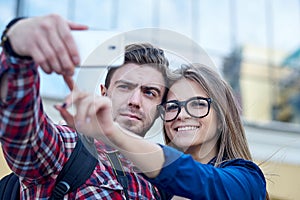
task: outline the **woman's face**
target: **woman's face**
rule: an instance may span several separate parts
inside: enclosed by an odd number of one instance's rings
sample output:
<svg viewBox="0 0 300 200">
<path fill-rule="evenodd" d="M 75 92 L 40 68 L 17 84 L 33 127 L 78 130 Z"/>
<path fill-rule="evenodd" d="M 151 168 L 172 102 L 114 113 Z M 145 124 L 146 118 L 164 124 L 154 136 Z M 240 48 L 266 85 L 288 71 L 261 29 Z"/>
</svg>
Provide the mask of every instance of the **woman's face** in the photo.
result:
<svg viewBox="0 0 300 200">
<path fill-rule="evenodd" d="M 209 155 L 215 156 L 217 151 L 218 130 L 217 117 L 215 110 L 210 105 L 210 109 L 208 115 L 202 118 L 196 118 L 189 115 L 183 105 L 180 112 L 178 116 L 175 120 L 169 122 L 165 122 L 165 126 L 166 132 L 171 141 L 178 147 L 187 153 L 194 154 L 198 157 L 205 157 Z M 169 92 L 167 96 L 167 101 L 173 100 L 184 101 L 196 96 L 200 97 L 209 98 L 199 84 L 193 81 L 184 78 L 175 82 L 171 87 Z"/>
</svg>

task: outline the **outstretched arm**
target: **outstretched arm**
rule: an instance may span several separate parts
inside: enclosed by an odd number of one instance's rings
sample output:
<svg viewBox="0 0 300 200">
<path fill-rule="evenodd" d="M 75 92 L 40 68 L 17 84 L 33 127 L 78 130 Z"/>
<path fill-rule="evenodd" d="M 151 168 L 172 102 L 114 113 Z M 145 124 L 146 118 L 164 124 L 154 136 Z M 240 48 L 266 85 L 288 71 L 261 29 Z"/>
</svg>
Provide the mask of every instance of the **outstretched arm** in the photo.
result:
<svg viewBox="0 0 300 200">
<path fill-rule="evenodd" d="M 6 37 L 9 39 L 12 49 L 17 55 L 31 57 L 36 65 L 40 66 L 45 73 L 50 73 L 55 72 L 67 76 L 73 75 L 75 66 L 80 62 L 78 51 L 74 40 L 71 34 L 71 30 L 83 30 L 87 29 L 87 26 L 68 21 L 58 15 L 52 14 L 50 15 L 22 19 L 18 21 L 9 28 L 6 33 Z M 7 95 L 7 76 L 3 75 L 0 80 L 1 83 L 0 88 L 1 100 L 4 101 Z"/>
<path fill-rule="evenodd" d="M 56 173 L 67 158 L 76 142 L 76 133 L 72 130 L 68 128 L 55 126 L 44 112 L 39 90 L 40 80 L 37 69 L 39 65 L 47 73 L 55 72 L 69 77 L 73 74 L 74 66 L 79 60 L 77 49 L 71 35 L 71 30 L 85 29 L 88 27 L 69 22 L 57 15 L 47 15 L 47 16 L 27 18 L 18 21 L 14 23 L 4 32 L 3 41 L 3 46 L 0 58 L 0 92 L 1 96 L 0 103 L 0 139 L 6 160 L 13 171 L 22 177 L 29 178 L 26 180 L 38 179 L 52 173 Z M 66 137 L 66 131 L 68 140 L 63 140 L 62 137 Z M 69 143 L 64 147 L 63 142 Z M 13 50 L 16 54 L 11 54 Z"/>
</svg>

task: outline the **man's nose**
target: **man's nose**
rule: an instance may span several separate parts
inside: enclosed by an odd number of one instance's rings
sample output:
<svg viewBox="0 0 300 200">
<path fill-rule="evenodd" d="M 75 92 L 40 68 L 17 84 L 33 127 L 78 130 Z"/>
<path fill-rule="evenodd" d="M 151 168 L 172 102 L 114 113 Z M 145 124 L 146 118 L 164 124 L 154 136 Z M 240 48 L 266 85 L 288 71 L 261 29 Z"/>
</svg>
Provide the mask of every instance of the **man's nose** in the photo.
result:
<svg viewBox="0 0 300 200">
<path fill-rule="evenodd" d="M 142 95 L 140 90 L 136 89 L 137 90 L 133 90 L 131 95 L 129 97 L 128 101 L 128 105 L 133 106 L 139 108 L 141 106 L 142 102 Z"/>
</svg>

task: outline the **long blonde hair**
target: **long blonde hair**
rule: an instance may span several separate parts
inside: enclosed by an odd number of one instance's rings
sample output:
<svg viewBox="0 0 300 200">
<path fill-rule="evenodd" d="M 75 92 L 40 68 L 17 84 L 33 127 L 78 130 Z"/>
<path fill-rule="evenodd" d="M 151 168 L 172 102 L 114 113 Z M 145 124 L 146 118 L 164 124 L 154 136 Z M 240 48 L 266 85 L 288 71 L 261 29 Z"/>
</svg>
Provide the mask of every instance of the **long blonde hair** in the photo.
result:
<svg viewBox="0 0 300 200">
<path fill-rule="evenodd" d="M 191 80 L 199 84 L 199 85 L 207 94 L 213 101 L 211 105 L 217 113 L 218 123 L 220 123 L 220 136 L 217 143 L 218 147 L 218 151 L 216 159 L 215 166 L 218 166 L 222 161 L 237 158 L 242 158 L 248 160 L 252 160 L 251 154 L 248 146 L 240 114 L 240 107 L 235 98 L 232 92 L 232 88 L 227 84 L 217 72 L 217 71 L 211 68 L 201 64 L 192 64 L 188 65 L 184 65 L 180 68 L 167 75 L 171 84 L 183 78 Z M 170 140 L 167 135 L 164 129 L 164 135 L 166 144 L 170 144 Z"/>
</svg>

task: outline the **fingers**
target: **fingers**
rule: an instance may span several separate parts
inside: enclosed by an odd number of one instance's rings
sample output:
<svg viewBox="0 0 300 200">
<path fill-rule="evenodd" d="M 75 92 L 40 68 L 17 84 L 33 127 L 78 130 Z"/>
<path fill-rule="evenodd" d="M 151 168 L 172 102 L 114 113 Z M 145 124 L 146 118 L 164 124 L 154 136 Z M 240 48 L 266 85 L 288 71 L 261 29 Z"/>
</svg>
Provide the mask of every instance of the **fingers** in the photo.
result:
<svg viewBox="0 0 300 200">
<path fill-rule="evenodd" d="M 71 31 L 69 27 L 68 28 L 67 23 L 58 23 L 57 26 L 57 37 L 58 38 L 53 38 L 53 40 L 57 39 L 60 41 L 58 45 L 53 46 L 53 47 L 56 51 L 57 55 L 59 55 L 59 61 L 62 65 L 62 69 L 65 73 L 63 74 L 72 75 L 73 75 L 74 71 L 74 66 L 78 65 L 80 62 L 80 58 L 78 50 L 75 42 L 72 35 L 71 36 Z M 56 35 L 53 35 L 53 37 L 56 37 Z"/>
<path fill-rule="evenodd" d="M 113 125 L 113 120 L 111 106 L 111 102 L 109 98 L 101 96 L 94 95 L 92 96 L 88 96 L 82 99 L 76 108 L 77 110 L 76 117 L 76 121 L 84 123 L 88 125 L 89 126 L 93 126 L 96 131 L 94 132 L 99 132 L 99 131 L 104 135 L 109 134 L 110 130 Z"/>
<path fill-rule="evenodd" d="M 53 68 L 54 71 L 59 74 L 68 74 L 72 75 L 74 70 L 72 66 L 76 65 L 72 60 L 65 43 L 65 38 L 72 37 L 68 34 L 68 30 L 66 30 L 65 37 L 62 37 L 59 32 L 61 31 L 60 28 L 57 28 L 57 32 L 51 32 L 48 37 L 49 42 L 51 46 L 50 51 L 53 54 L 48 54 L 49 58 L 50 64 Z M 61 23 L 58 23 L 58 26 L 61 26 Z M 77 49 L 75 45 L 75 50 L 77 53 Z M 53 55 L 52 57 L 50 56 Z"/>
<path fill-rule="evenodd" d="M 97 138 L 102 138 L 107 136 L 107 134 L 111 134 L 114 127 L 114 123 L 112 115 L 111 107 L 111 101 L 108 97 L 91 94 L 79 91 L 75 89 L 70 93 L 65 100 L 65 104 L 62 106 L 54 106 L 60 113 L 62 117 L 66 122 L 70 126 L 80 132 L 92 137 Z M 76 111 L 74 115 L 67 111 L 67 108 L 73 104 L 75 107 Z"/>
<path fill-rule="evenodd" d="M 68 76 L 64 75 L 63 77 L 65 82 L 70 90 L 71 91 L 74 89 L 75 85 L 75 84 L 71 76 Z"/>
<path fill-rule="evenodd" d="M 75 105 L 76 110 L 75 121 L 87 123 L 88 122 L 92 119 L 99 118 L 99 119 L 103 117 L 104 118 L 111 116 L 110 110 L 108 116 L 104 116 L 106 115 L 104 113 L 106 108 L 110 108 L 109 104 L 110 100 L 105 99 L 108 97 L 103 97 L 83 92 L 81 92 L 78 90 L 73 90 L 73 92 L 66 98 L 66 102 L 70 102 L 70 98 L 72 101 L 73 105 Z M 99 117 L 98 118 L 97 114 L 100 113 Z"/>
<path fill-rule="evenodd" d="M 75 41 L 70 32 L 70 30 L 83 30 L 87 29 L 87 26 L 82 25 L 73 23 L 71 22 L 67 22 L 67 23 L 69 27 L 65 26 L 62 26 L 58 29 L 60 30 L 59 33 L 60 37 L 63 38 L 64 44 L 69 56 L 70 56 L 70 61 L 71 59 L 74 65 L 78 65 L 80 62 L 80 57 L 78 53 L 77 45 L 76 45 Z"/>
<path fill-rule="evenodd" d="M 60 112 L 60 114 L 64 120 L 67 125 L 74 129 L 76 129 L 75 123 L 74 120 L 74 116 L 63 106 L 57 105 L 53 106 Z"/>
<path fill-rule="evenodd" d="M 70 30 L 83 30 L 87 29 L 87 26 L 70 22 L 57 15 L 52 14 L 46 16 L 29 18 L 21 20 L 12 26 L 7 33 L 14 50 L 17 54 L 25 56 L 31 56 L 38 65 L 47 73 L 55 72 L 59 74 L 68 75 L 73 75 L 74 71 L 74 67 L 80 63 L 80 59 L 77 47 Z"/>
<path fill-rule="evenodd" d="M 89 97 L 86 93 L 80 92 L 75 90 L 67 97 L 65 102 L 70 102 L 70 98 L 74 102 L 72 102 L 76 109 L 76 113 L 73 115 L 68 112 L 67 108 L 72 104 L 66 103 L 62 106 L 55 106 L 55 107 L 60 113 L 60 114 L 70 127 L 74 128 L 77 131 L 83 133 L 88 136 L 95 137 L 95 133 L 99 131 L 100 129 L 97 123 L 97 120 L 95 116 L 95 114 L 93 118 L 92 117 L 88 117 L 87 115 L 89 108 L 93 107 L 93 103 L 90 99 L 90 95 Z"/>
<path fill-rule="evenodd" d="M 90 100 L 88 101 L 85 99 L 89 99 L 89 94 L 84 92 L 82 92 L 73 88 L 72 92 L 65 98 L 65 102 L 66 108 L 70 106 L 71 105 L 75 105 L 76 111 L 76 115 L 73 117 L 77 118 L 77 121 L 81 121 L 82 120 L 86 117 L 86 113 L 85 112 L 87 109 L 91 104 Z M 73 85 L 74 87 L 74 84 L 70 83 L 68 83 L 68 85 Z M 68 79 L 69 78 L 65 79 L 68 80 Z M 69 87 L 72 88 L 72 86 Z"/>
<path fill-rule="evenodd" d="M 37 55 L 40 57 L 37 57 L 34 53 L 35 57 L 33 57 L 37 64 L 40 65 L 43 70 L 48 73 L 52 73 L 53 71 L 59 74 L 60 73 L 62 73 L 62 69 L 60 66 L 62 65 L 59 60 L 58 56 L 56 56 L 55 48 L 53 48 L 52 44 L 50 44 L 47 38 L 41 38 L 36 44 L 38 47 L 40 53 Z M 56 42 L 58 46 L 59 43 L 60 42 Z M 47 57 L 49 59 L 43 59 Z"/>
<path fill-rule="evenodd" d="M 70 21 L 67 21 L 67 25 L 68 24 L 70 29 L 73 30 L 87 30 L 88 28 L 88 26 L 81 24 Z"/>
<path fill-rule="evenodd" d="M 95 138 L 97 139 L 101 139 L 106 138 L 108 134 L 111 134 L 113 127 L 112 113 L 111 113 L 110 109 L 107 109 L 107 101 L 104 99 L 107 97 L 100 97 L 98 98 L 92 95 L 88 96 L 85 96 L 87 97 L 81 99 L 80 102 L 77 102 L 76 109 L 75 121 L 76 125 L 76 129 L 80 131 L 82 133 Z"/>
</svg>

